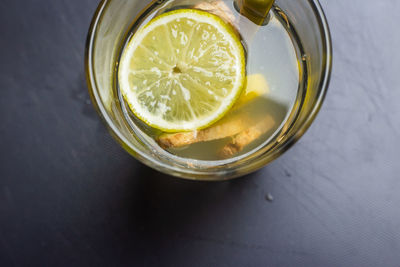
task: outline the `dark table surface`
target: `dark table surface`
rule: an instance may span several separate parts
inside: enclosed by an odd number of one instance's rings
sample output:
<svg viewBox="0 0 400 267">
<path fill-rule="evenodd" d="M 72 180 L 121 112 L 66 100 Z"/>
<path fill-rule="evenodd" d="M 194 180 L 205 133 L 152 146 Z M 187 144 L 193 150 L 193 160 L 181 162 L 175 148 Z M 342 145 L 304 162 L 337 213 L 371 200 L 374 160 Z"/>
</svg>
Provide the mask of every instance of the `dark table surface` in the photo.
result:
<svg viewBox="0 0 400 267">
<path fill-rule="evenodd" d="M 400 266 L 400 68 L 399 1 L 321 0 L 331 26 L 334 50 L 333 74 L 326 101 L 314 124 L 301 140 L 283 156 L 258 172 L 238 180 L 218 183 L 193 182 L 169 177 L 144 166 L 127 154 L 111 137 L 91 106 L 84 77 L 83 58 L 85 39 L 90 19 L 97 5 L 96 0 L 44 0 L 40 1 L 0 0 L 0 266 L 395 266 Z"/>
</svg>

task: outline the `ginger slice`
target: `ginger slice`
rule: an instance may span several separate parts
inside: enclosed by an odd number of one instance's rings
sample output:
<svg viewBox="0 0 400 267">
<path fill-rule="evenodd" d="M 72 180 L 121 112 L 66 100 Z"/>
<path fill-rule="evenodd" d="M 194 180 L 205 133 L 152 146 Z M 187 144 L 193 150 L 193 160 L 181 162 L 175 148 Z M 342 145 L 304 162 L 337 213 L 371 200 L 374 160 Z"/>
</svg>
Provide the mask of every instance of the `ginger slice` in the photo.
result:
<svg viewBox="0 0 400 267">
<path fill-rule="evenodd" d="M 230 142 L 221 149 L 220 154 L 221 158 L 226 158 L 230 157 L 244 149 L 248 145 L 257 139 L 270 130 L 275 126 L 275 122 L 272 116 L 267 115 L 254 125 L 246 129 L 238 134 L 232 138 L 231 142 Z"/>
<path fill-rule="evenodd" d="M 249 105 L 253 105 L 256 99 L 261 96 L 269 93 L 269 87 L 267 82 L 262 74 L 253 74 L 248 76 L 247 75 L 246 86 L 243 94 L 226 117 L 212 126 L 208 128 L 201 130 L 189 132 L 183 132 L 168 134 L 162 134 L 157 139 L 158 144 L 165 149 L 172 148 L 176 148 L 200 142 L 210 141 L 229 137 L 233 137 L 239 133 L 253 126 L 256 122 L 254 116 L 243 110 L 248 110 Z"/>
<path fill-rule="evenodd" d="M 213 2 L 203 2 L 198 4 L 193 7 L 199 9 L 200 9 L 216 15 L 223 19 L 227 22 L 231 24 L 233 24 L 235 20 L 235 17 L 229 7 L 222 1 L 215 1 Z"/>
<path fill-rule="evenodd" d="M 240 113 L 228 117 L 222 120 L 213 126 L 205 129 L 196 131 L 188 132 L 184 132 L 169 134 L 163 134 L 158 137 L 157 141 L 161 147 L 165 149 L 170 148 L 175 148 L 184 146 L 200 142 L 210 141 L 224 138 L 234 136 L 239 133 L 251 126 L 251 120 L 247 114 Z"/>
</svg>

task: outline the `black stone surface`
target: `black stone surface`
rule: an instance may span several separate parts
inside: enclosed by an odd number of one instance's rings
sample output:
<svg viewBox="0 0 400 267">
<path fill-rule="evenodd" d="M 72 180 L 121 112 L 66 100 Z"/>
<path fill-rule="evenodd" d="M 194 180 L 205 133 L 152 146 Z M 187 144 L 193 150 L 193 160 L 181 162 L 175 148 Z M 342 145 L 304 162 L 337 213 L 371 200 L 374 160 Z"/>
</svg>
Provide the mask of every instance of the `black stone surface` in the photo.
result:
<svg viewBox="0 0 400 267">
<path fill-rule="evenodd" d="M 113 141 L 91 105 L 84 80 L 83 59 L 85 38 L 91 17 L 98 3 L 93 0 L 45 0 L 39 1 L 1 0 L 0 8 L 0 266 L 323 266 L 400 266 L 400 53 L 400 34 L 398 26 L 400 4 L 399 0 L 369 1 L 362 0 L 342 1 L 321 0 L 331 26 L 334 49 L 334 68 L 329 92 L 320 114 L 308 132 L 288 153 L 260 171 L 238 180 L 220 183 L 204 183 L 181 180 L 163 175 L 144 166 L 131 157 Z"/>
</svg>

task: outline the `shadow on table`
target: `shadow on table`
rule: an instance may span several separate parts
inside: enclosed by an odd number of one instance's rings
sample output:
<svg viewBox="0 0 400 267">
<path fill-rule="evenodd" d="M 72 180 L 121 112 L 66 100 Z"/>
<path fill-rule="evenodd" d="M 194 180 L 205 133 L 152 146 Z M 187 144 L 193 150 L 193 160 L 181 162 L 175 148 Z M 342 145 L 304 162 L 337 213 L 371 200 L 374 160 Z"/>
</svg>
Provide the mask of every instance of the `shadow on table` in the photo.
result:
<svg viewBox="0 0 400 267">
<path fill-rule="evenodd" d="M 163 219 L 167 222 L 178 224 L 183 223 L 182 220 L 185 215 L 190 216 L 195 216 L 200 212 L 209 211 L 218 207 L 218 203 L 222 203 L 228 194 L 246 190 L 247 187 L 252 185 L 252 175 L 229 181 L 217 182 L 207 182 L 186 180 L 169 176 L 154 170 L 142 164 L 141 164 L 133 178 L 138 180 L 133 193 L 135 194 L 133 206 L 141 217 L 139 220 L 150 224 L 154 223 L 158 225 L 158 222 L 152 222 L 152 218 L 165 216 Z"/>
<path fill-rule="evenodd" d="M 254 180 L 259 173 L 258 172 L 235 180 L 220 182 L 204 182 L 184 180 L 172 177 L 158 172 L 140 164 L 136 170 L 133 179 L 135 180 L 134 185 L 131 189 L 132 198 L 130 200 L 130 217 L 131 229 L 139 234 L 140 242 L 149 243 L 151 245 L 156 246 L 172 238 L 193 238 L 186 236 L 194 233 L 213 232 L 212 227 L 223 217 L 240 217 L 242 212 L 249 208 L 247 199 L 249 194 L 253 194 L 258 187 Z M 231 224 L 236 224 L 233 220 Z"/>
</svg>

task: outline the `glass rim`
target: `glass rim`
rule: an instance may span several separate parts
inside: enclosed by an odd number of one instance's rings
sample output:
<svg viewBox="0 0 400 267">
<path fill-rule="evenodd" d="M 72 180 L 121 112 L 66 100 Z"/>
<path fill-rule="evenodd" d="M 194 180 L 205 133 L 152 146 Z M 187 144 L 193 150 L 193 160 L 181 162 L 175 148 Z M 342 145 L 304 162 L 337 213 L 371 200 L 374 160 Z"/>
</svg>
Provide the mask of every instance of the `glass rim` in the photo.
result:
<svg viewBox="0 0 400 267">
<path fill-rule="evenodd" d="M 101 20 L 104 11 L 112 0 L 101 0 L 94 14 L 88 31 L 85 48 L 85 71 L 88 90 L 93 104 L 96 110 L 112 135 L 130 154 L 143 163 L 162 172 L 172 174 L 179 177 L 188 179 L 211 180 L 222 180 L 215 177 L 220 175 L 216 173 L 210 173 L 203 170 L 184 168 L 165 163 L 147 154 L 139 149 L 135 149 L 128 145 L 130 142 L 119 130 L 115 125 L 102 102 L 96 80 L 93 65 L 94 40 L 96 36 L 97 28 Z M 289 149 L 296 141 L 300 139 L 311 125 L 319 111 L 325 98 L 328 88 L 330 80 L 332 67 L 332 44 L 330 31 L 325 14 L 318 0 L 306 0 L 311 6 L 320 28 L 319 34 L 322 40 L 323 52 L 323 62 L 316 100 L 311 110 L 296 132 L 279 145 L 273 154 L 272 159 L 266 159 L 263 152 L 248 165 L 242 168 L 246 171 L 229 174 L 225 172 L 221 175 L 223 176 L 229 175 L 228 179 L 238 177 L 256 170 L 275 159 Z"/>
</svg>

